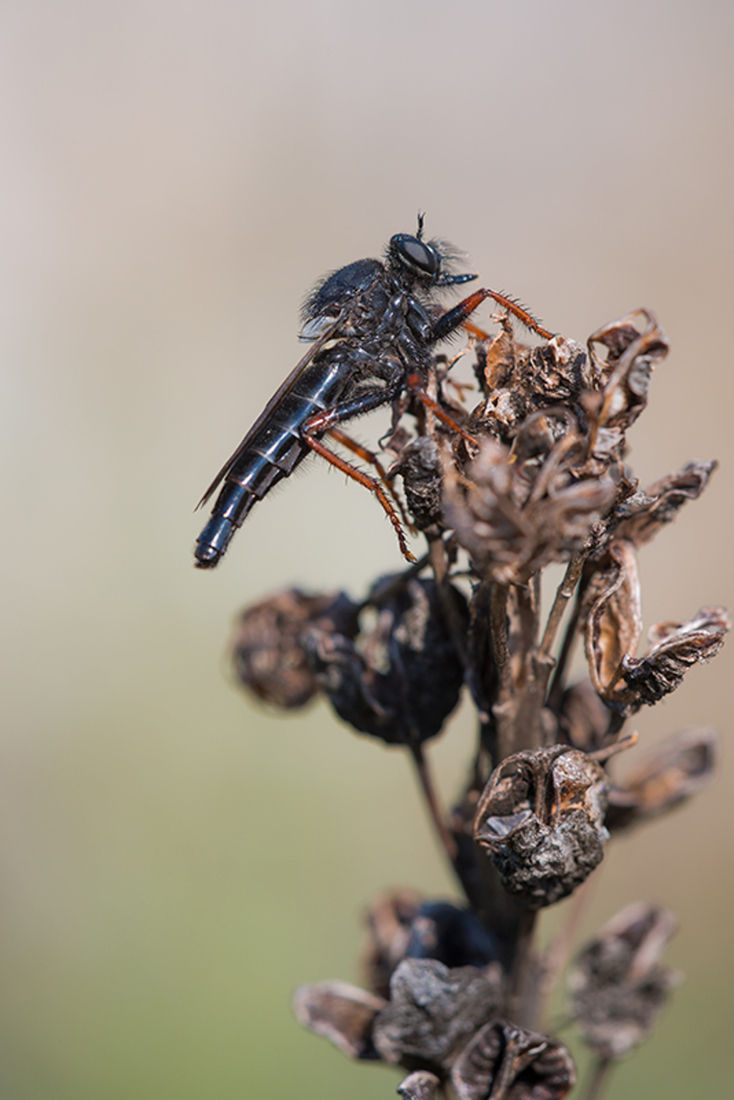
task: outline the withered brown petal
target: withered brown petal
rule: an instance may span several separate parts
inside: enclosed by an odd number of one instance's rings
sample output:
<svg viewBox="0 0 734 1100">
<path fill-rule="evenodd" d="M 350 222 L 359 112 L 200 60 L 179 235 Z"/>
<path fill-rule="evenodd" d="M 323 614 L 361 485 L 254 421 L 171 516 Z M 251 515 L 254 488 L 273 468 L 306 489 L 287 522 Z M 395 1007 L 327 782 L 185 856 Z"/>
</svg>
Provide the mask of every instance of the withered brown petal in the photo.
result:
<svg viewBox="0 0 734 1100">
<path fill-rule="evenodd" d="M 562 745 L 546 749 L 521 752 L 508 757 L 494 770 L 479 800 L 474 826 L 474 838 L 488 853 L 498 869 L 505 889 L 530 907 L 537 908 L 552 904 L 573 891 L 602 860 L 608 834 L 603 824 L 606 807 L 606 776 L 600 765 L 582 752 Z"/>
<path fill-rule="evenodd" d="M 590 337 L 588 343 L 591 361 L 596 367 L 604 396 L 603 404 L 599 414 L 599 423 L 605 430 L 614 429 L 625 432 L 646 407 L 651 374 L 658 362 L 665 358 L 669 349 L 667 338 L 650 311 L 640 309 L 597 331 Z M 597 354 L 596 345 L 604 346 L 609 351 L 606 360 L 602 362 Z"/>
<path fill-rule="evenodd" d="M 660 964 L 662 954 L 675 929 L 675 919 L 670 911 L 645 903 L 634 903 L 616 915 L 580 953 L 569 975 L 568 983 L 572 998 L 572 1012 L 585 1040 L 599 1056 L 608 1059 L 619 1058 L 643 1040 L 652 1028 L 669 991 L 679 981 L 679 975 Z"/>
<path fill-rule="evenodd" d="M 576 1074 L 574 1062 L 565 1046 L 557 1040 L 521 1029 L 503 1020 L 498 1020 L 484 1026 L 467 1045 L 457 1059 L 451 1071 L 451 1081 L 459 1100 L 562 1100 L 575 1084 Z"/>
<path fill-rule="evenodd" d="M 401 1082 L 397 1089 L 397 1093 L 405 1100 L 434 1100 L 440 1082 L 438 1077 L 428 1071 L 420 1070 L 412 1073 Z"/>
<path fill-rule="evenodd" d="M 356 633 L 356 607 L 344 593 L 307 594 L 297 589 L 289 589 L 275 594 L 243 610 L 236 624 L 231 643 L 231 655 L 237 679 L 257 697 L 278 707 L 293 709 L 304 706 L 319 690 L 319 684 L 307 660 L 303 644 L 303 635 L 307 628 L 318 623 L 325 629 Z"/>
<path fill-rule="evenodd" d="M 400 888 L 381 895 L 373 901 L 368 910 L 365 921 L 365 933 L 361 953 L 362 969 L 367 978 L 367 984 L 372 991 L 387 998 L 389 994 L 389 981 L 394 970 L 404 956 L 410 937 L 412 923 L 420 910 L 421 898 L 416 892 L 407 888 Z"/>
<path fill-rule="evenodd" d="M 680 805 L 710 782 L 714 769 L 717 734 L 711 729 L 686 730 L 665 741 L 625 778 L 624 783 L 612 786 L 609 791 L 609 804 L 604 824 L 611 830 L 624 828 L 650 820 Z"/>
<path fill-rule="evenodd" d="M 588 589 L 585 634 L 586 654 L 593 686 L 601 697 L 611 703 L 615 703 L 622 659 L 636 651 L 642 628 L 640 587 L 635 550 L 631 543 L 621 540 L 613 540 L 608 547 L 603 566 L 593 573 Z"/>
<path fill-rule="evenodd" d="M 384 1008 L 387 1003 L 383 999 L 350 984 L 338 981 L 328 981 L 299 987 L 294 994 L 293 1007 L 297 1020 L 301 1025 L 326 1038 L 352 1059 L 373 1060 L 380 1058 L 373 1044 L 372 1033 L 375 1018 Z"/>
<path fill-rule="evenodd" d="M 622 661 L 622 672 L 626 688 L 620 692 L 621 699 L 632 713 L 644 705 L 652 705 L 679 686 L 686 671 L 697 662 L 704 662 L 716 655 L 723 644 L 725 635 L 731 628 L 730 617 L 724 607 L 701 608 L 693 620 L 686 623 L 669 623 L 659 624 L 649 632 L 653 647 L 641 660 L 626 655 Z"/>
<path fill-rule="evenodd" d="M 673 521 L 686 501 L 697 499 L 705 489 L 711 476 L 718 466 L 716 461 L 698 461 L 690 463 L 682 469 L 666 476 L 646 488 L 644 494 L 638 494 L 631 500 L 629 509 L 622 505 L 619 512 L 623 515 L 615 530 L 616 537 L 628 540 L 638 547 L 650 541 L 663 526 Z"/>
<path fill-rule="evenodd" d="M 375 1047 L 386 1062 L 404 1065 L 408 1068 L 446 1069 L 474 1031 L 497 1015 L 501 994 L 501 976 L 498 972 L 490 977 L 474 967 L 463 967 L 450 970 L 435 960 L 405 959 L 397 968 L 391 980 L 389 1004 L 375 1020 L 373 1032 Z"/>
</svg>

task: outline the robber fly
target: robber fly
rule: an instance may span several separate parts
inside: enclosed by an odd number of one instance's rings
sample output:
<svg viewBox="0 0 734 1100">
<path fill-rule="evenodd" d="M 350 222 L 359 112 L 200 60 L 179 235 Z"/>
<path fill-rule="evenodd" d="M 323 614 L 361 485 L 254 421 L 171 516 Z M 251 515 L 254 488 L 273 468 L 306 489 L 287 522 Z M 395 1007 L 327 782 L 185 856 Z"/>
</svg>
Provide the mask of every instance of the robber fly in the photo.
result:
<svg viewBox="0 0 734 1100">
<path fill-rule="evenodd" d="M 381 484 L 327 448 L 321 438 L 328 432 L 363 456 L 367 455 L 338 431 L 337 424 L 396 400 L 409 383 L 424 382 L 435 344 L 455 331 L 491 292 L 479 290 L 447 312 L 439 313 L 437 303 L 441 290 L 476 279 L 477 275 L 452 273 L 453 251 L 443 242 L 423 240 L 423 218 L 419 215 L 417 235 L 397 234 L 390 239 L 383 260 L 360 259 L 326 276 L 312 291 L 303 308 L 301 340 L 310 342 L 309 350 L 286 378 L 205 493 L 200 505 L 205 504 L 222 483 L 210 518 L 196 543 L 196 567 L 211 568 L 218 564 L 234 534 L 254 506 L 277 483 L 289 475 L 308 454 L 315 452 L 375 493 L 395 527 L 403 554 L 412 560 L 398 516 Z"/>
</svg>

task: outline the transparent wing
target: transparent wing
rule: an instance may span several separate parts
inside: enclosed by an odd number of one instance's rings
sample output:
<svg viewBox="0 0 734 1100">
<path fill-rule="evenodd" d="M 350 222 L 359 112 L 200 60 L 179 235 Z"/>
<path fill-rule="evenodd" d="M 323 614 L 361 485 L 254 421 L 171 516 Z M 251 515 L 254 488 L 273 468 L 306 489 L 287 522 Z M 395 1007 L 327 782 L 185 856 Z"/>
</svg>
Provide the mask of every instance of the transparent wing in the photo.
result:
<svg viewBox="0 0 734 1100">
<path fill-rule="evenodd" d="M 330 321 L 273 395 L 259 416 L 255 421 L 237 448 L 221 468 L 197 505 L 195 510 L 199 509 L 208 501 L 240 456 L 250 444 L 254 436 L 269 419 L 280 402 L 291 390 L 315 356 L 337 332 L 348 312 L 347 308 L 343 308 L 337 316 Z"/>
</svg>

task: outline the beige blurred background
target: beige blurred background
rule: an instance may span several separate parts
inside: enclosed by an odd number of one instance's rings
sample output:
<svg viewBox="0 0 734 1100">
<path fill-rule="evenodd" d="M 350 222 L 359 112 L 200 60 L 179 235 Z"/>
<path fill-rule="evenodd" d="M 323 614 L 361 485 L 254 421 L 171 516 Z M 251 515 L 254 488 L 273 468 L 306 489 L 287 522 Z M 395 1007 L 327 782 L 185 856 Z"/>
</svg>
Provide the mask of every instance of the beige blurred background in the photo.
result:
<svg viewBox="0 0 734 1100">
<path fill-rule="evenodd" d="M 423 818 L 406 759 L 338 726 L 322 706 L 284 722 L 258 710 L 231 687 L 223 653 L 237 607 L 284 583 L 345 587 L 358 596 L 373 576 L 402 566 L 392 533 L 368 494 L 315 466 L 258 507 L 216 574 L 194 573 L 190 550 L 202 523 L 191 507 L 297 357 L 297 311 L 306 289 L 322 272 L 380 250 L 391 233 L 413 230 L 417 208 L 427 211 L 427 230 L 465 249 L 484 283 L 520 295 L 551 328 L 582 340 L 596 327 L 640 304 L 654 308 L 672 341 L 672 354 L 654 378 L 651 407 L 633 431 L 631 461 L 644 483 L 696 457 L 723 461 L 709 491 L 643 554 L 645 623 L 691 617 L 701 605 L 734 601 L 731 582 L 732 384 L 732 4 L 721 1 L 589 0 L 287 2 L 7 0 L 0 9 L 0 109 L 2 120 L 3 541 L 5 715 L 2 742 L 0 1095 L 8 1100 L 390 1097 L 398 1080 L 385 1069 L 356 1066 L 293 1022 L 288 1001 L 296 983 L 334 977 L 355 981 L 360 909 L 376 890 L 402 882 L 443 898 L 453 892 Z M 680 813 L 614 845 L 596 890 L 587 933 L 632 899 L 652 898 L 673 906 L 682 922 L 670 959 L 687 974 L 655 1038 L 618 1073 L 609 1097 L 725 1096 L 731 1083 L 731 883 L 730 652 L 726 651 L 637 724 L 646 744 L 686 725 L 716 725 L 723 733 L 718 784 Z M 465 713 L 432 752 L 447 799 L 459 783 L 472 730 Z M 374 440 L 386 424 L 380 412 L 359 433 Z"/>
</svg>

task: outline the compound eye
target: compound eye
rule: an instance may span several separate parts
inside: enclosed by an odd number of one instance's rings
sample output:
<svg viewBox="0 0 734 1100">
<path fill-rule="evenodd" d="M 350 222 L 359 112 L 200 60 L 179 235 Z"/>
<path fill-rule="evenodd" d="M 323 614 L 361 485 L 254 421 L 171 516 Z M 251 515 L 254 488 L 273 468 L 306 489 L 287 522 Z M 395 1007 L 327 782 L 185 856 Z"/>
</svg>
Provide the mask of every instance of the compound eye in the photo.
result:
<svg viewBox="0 0 734 1100">
<path fill-rule="evenodd" d="M 440 268 L 440 257 L 437 250 L 414 237 L 407 234 L 399 234 L 391 237 L 390 248 L 404 266 L 418 274 L 426 276 L 435 276 L 439 274 Z"/>
</svg>

